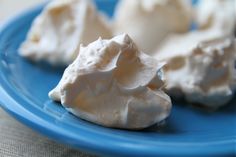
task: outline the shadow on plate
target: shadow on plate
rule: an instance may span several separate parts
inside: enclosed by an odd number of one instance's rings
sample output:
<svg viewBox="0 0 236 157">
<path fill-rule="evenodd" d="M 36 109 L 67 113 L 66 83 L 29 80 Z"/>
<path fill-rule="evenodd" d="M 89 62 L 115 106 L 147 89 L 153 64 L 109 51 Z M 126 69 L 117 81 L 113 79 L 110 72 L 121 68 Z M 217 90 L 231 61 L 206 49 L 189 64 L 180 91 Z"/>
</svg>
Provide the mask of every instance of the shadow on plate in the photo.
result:
<svg viewBox="0 0 236 157">
<path fill-rule="evenodd" d="M 212 108 L 204 106 L 200 104 L 198 104 L 190 103 L 186 102 L 186 100 L 182 98 L 181 99 L 171 98 L 173 102 L 173 104 L 178 106 L 181 107 L 185 108 L 189 108 L 198 112 L 200 112 L 208 114 L 220 113 L 220 112 L 232 114 L 236 114 L 236 93 L 233 98 L 225 105 L 219 108 Z"/>
<path fill-rule="evenodd" d="M 45 61 L 34 62 L 26 59 L 24 59 L 24 62 L 28 62 L 32 67 L 38 68 L 44 71 L 48 72 L 62 75 L 67 66 L 59 65 L 61 66 L 54 66 L 49 63 Z"/>
</svg>

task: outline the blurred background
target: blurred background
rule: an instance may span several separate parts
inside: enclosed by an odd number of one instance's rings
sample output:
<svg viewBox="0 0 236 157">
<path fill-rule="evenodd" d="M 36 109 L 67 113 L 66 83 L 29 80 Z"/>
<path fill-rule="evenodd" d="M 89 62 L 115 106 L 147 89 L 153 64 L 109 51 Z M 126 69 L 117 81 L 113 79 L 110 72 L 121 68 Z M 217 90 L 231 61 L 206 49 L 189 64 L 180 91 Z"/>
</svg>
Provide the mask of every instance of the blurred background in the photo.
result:
<svg viewBox="0 0 236 157">
<path fill-rule="evenodd" d="M 26 9 L 41 3 L 45 2 L 47 0 L 0 0 L 0 23 L 2 23 L 6 18 L 16 15 L 18 15 L 16 14 Z"/>
</svg>

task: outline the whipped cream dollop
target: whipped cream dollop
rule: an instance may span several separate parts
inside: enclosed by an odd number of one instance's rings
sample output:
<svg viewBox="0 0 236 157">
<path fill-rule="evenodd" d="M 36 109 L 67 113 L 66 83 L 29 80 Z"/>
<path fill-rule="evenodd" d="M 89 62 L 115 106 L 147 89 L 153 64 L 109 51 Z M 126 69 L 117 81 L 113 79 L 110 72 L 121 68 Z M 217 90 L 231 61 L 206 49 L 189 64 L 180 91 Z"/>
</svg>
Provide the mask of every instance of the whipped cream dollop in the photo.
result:
<svg viewBox="0 0 236 157">
<path fill-rule="evenodd" d="M 232 34 L 234 30 L 235 26 L 235 22 L 236 18 L 235 15 L 236 9 L 235 11 L 234 5 L 236 4 L 235 0 L 200 0 L 195 10 L 195 18 L 194 20 L 200 29 L 213 29 L 213 28 L 217 29 L 221 29 L 224 33 L 226 35 Z"/>
<path fill-rule="evenodd" d="M 196 104 L 200 104 L 207 107 L 216 108 L 226 104 L 230 101 L 234 94 L 235 90 L 236 81 L 235 60 L 236 52 L 233 38 L 229 37 L 216 38 L 211 40 L 206 40 L 198 43 L 194 42 L 194 38 L 190 38 L 194 36 L 186 36 L 188 37 L 177 38 L 173 38 L 168 42 L 160 49 L 159 58 L 167 62 L 167 66 L 164 67 L 163 72 L 164 79 L 166 82 L 166 89 L 169 94 L 174 97 L 183 97 L 189 102 Z M 205 35 L 207 34 L 199 34 L 199 36 Z M 169 51 L 171 55 L 166 55 Z M 173 43 L 176 45 L 172 47 Z M 194 35 L 196 36 L 196 32 Z M 192 45 L 188 46 L 185 45 Z M 172 53 L 177 52 L 179 53 Z"/>
<path fill-rule="evenodd" d="M 110 28 L 109 28 L 105 17 L 96 11 L 95 5 L 89 0 L 53 0 L 47 5 L 39 16 L 35 19 L 29 32 L 26 40 L 21 46 L 19 51 L 21 55 L 35 61 L 45 60 L 54 65 L 67 65 L 73 62 L 73 60 L 77 57 L 80 44 L 86 45 L 95 40 L 99 37 L 110 38 L 112 35 Z"/>
<path fill-rule="evenodd" d="M 139 129 L 144 128 L 159 122 L 167 118 L 170 113 L 171 107 L 171 101 L 169 96 L 162 91 L 163 84 L 160 73 L 164 63 L 161 63 L 138 50 L 135 44 L 128 35 L 124 34 L 115 37 L 109 40 L 102 40 L 101 38 L 85 47 L 81 46 L 79 54 L 75 61 L 66 69 L 58 85 L 49 93 L 49 97 L 56 101 L 60 101 L 69 111 L 83 119 L 102 125 L 110 127 L 130 129 Z"/>
<path fill-rule="evenodd" d="M 138 46 L 141 50 L 149 54 L 156 50 L 158 45 L 168 34 L 173 33 L 181 33 L 186 32 L 190 29 L 192 14 L 191 1 L 189 0 L 121 0 L 118 5 L 114 17 L 114 30 L 115 34 L 128 33 Z"/>
</svg>

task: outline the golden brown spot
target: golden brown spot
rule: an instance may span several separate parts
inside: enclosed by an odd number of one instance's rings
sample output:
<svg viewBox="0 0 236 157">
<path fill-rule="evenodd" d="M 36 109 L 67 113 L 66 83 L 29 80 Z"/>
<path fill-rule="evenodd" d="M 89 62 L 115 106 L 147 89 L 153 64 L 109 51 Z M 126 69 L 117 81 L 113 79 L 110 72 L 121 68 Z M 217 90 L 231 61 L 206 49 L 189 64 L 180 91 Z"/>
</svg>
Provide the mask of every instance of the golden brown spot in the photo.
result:
<svg viewBox="0 0 236 157">
<path fill-rule="evenodd" d="M 40 36 L 37 34 L 33 34 L 31 37 L 32 42 L 37 43 L 40 41 Z"/>
<path fill-rule="evenodd" d="M 212 82 L 207 83 L 207 84 L 205 83 L 201 85 L 201 89 L 205 92 L 209 92 L 207 91 L 211 89 L 209 88 L 213 86 L 217 86 L 224 85 L 227 81 L 228 79 L 229 81 L 231 74 L 230 76 L 230 71 L 229 70 L 225 71 L 224 75 L 223 73 L 221 77 L 217 78 L 216 79 L 211 81 Z"/>
<path fill-rule="evenodd" d="M 60 14 L 68 8 L 68 6 L 66 5 L 60 5 L 58 6 L 57 6 L 53 8 L 50 9 L 49 12 L 51 15 L 59 15 Z"/>
<path fill-rule="evenodd" d="M 180 56 L 176 56 L 178 57 L 175 57 L 168 61 L 167 65 L 165 67 L 164 65 L 164 70 L 168 70 L 166 71 L 171 70 L 176 70 L 181 68 L 185 65 L 185 61 L 184 57 Z"/>
<path fill-rule="evenodd" d="M 194 50 L 193 54 L 194 56 L 197 55 L 203 55 L 203 51 L 199 48 L 195 49 Z"/>
<path fill-rule="evenodd" d="M 148 86 L 151 90 L 155 90 L 159 87 L 155 84 L 149 84 Z"/>
</svg>

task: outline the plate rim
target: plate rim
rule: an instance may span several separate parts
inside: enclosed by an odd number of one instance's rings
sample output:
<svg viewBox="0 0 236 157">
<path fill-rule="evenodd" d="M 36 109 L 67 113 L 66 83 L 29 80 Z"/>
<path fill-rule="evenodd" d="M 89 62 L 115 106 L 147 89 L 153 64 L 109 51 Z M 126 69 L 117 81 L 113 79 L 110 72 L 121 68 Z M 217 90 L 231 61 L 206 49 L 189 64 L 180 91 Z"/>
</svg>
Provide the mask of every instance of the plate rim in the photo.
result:
<svg viewBox="0 0 236 157">
<path fill-rule="evenodd" d="M 111 155 L 139 155 L 137 156 L 143 155 L 147 153 L 151 155 L 176 155 L 180 154 L 189 155 L 204 155 L 208 154 L 215 155 L 231 153 L 236 153 L 236 135 L 224 140 L 204 143 L 184 143 L 178 146 L 169 144 L 168 146 L 172 146 L 172 148 L 164 148 L 167 146 L 161 146 L 161 144 L 159 148 L 152 149 L 144 148 L 133 147 L 121 146 L 122 142 L 118 145 L 111 141 L 112 139 L 105 138 L 106 142 L 108 143 L 106 147 L 102 144 L 97 141 L 94 141 L 92 137 L 88 138 L 81 137 L 81 135 L 79 139 L 77 134 L 75 139 L 75 135 L 67 136 L 71 133 L 69 130 L 61 129 L 57 126 L 53 126 L 47 121 L 48 119 L 36 115 L 25 108 L 21 104 L 22 102 L 31 105 L 22 98 L 17 98 L 12 96 L 11 92 L 16 93 L 10 87 L 4 79 L 4 73 L 0 70 L 0 106 L 2 108 L 16 119 L 31 128 L 40 133 L 61 143 L 68 144 L 83 151 L 94 153 L 102 155 L 106 154 Z M 33 13 L 38 10 L 41 10 L 45 4 L 43 4 L 31 8 L 24 11 L 18 15 L 10 18 L 4 22 L 0 28 L 0 40 L 3 34 L 17 21 L 22 20 L 23 17 L 27 17 L 28 15 Z M 80 130 L 80 133 L 87 134 L 85 130 Z M 103 141 L 100 134 L 97 138 Z M 65 137 L 69 138 L 65 142 Z M 0 69 L 2 68 L 0 63 Z M 150 152 L 145 152 L 147 150 Z"/>
</svg>

